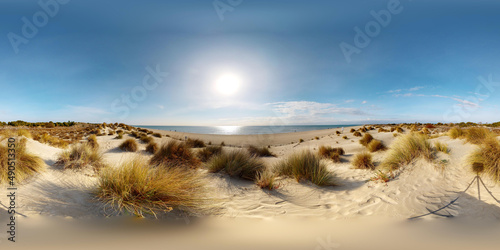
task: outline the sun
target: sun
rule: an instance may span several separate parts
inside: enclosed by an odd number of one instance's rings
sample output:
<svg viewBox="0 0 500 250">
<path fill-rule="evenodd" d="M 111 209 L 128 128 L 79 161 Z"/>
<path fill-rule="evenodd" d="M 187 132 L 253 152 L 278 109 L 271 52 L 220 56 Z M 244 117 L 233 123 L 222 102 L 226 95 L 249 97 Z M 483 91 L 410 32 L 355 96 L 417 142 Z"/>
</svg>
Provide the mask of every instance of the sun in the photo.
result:
<svg viewBox="0 0 500 250">
<path fill-rule="evenodd" d="M 232 74 L 224 74 L 217 79 L 216 84 L 216 90 L 220 93 L 224 95 L 229 95 L 227 96 L 233 95 L 237 92 L 240 87 L 241 83 L 241 79 L 236 75 Z"/>
</svg>

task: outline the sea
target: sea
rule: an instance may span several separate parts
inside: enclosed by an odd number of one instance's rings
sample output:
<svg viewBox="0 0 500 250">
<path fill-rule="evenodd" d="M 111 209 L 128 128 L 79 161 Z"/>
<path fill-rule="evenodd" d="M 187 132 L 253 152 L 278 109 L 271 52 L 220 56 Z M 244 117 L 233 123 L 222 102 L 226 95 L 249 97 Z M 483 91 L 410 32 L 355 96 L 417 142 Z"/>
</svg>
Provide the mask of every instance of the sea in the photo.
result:
<svg viewBox="0 0 500 250">
<path fill-rule="evenodd" d="M 354 124 L 352 125 L 297 125 L 275 126 L 160 126 L 138 125 L 134 125 L 132 126 L 152 129 L 156 129 L 160 130 L 181 132 L 192 133 L 205 134 L 228 135 L 244 135 L 267 134 L 287 133 L 308 131 L 330 129 L 352 126 L 359 126 Z"/>
</svg>

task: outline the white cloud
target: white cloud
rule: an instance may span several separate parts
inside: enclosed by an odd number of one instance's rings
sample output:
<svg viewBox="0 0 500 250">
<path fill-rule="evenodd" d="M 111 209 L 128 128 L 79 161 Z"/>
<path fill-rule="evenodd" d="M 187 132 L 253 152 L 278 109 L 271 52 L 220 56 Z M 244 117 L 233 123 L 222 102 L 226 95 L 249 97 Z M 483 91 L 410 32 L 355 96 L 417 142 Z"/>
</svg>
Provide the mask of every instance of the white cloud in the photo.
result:
<svg viewBox="0 0 500 250">
<path fill-rule="evenodd" d="M 366 104 L 367 102 L 365 99 L 362 103 L 362 104 Z"/>
<path fill-rule="evenodd" d="M 158 108 L 163 110 L 164 108 L 164 106 L 162 105 L 157 105 Z"/>
<path fill-rule="evenodd" d="M 409 91 L 415 91 L 425 88 L 422 86 L 415 86 L 417 87 L 410 88 Z"/>
<path fill-rule="evenodd" d="M 339 114 L 350 115 L 366 115 L 366 113 L 360 110 L 355 108 L 351 108 L 339 107 L 335 104 L 327 103 L 323 103 L 304 101 L 294 101 L 290 102 L 282 102 L 270 103 L 266 105 L 270 105 L 275 112 L 282 114 L 286 117 L 317 117 L 327 115 Z"/>
<path fill-rule="evenodd" d="M 351 103 L 355 101 L 356 100 L 350 99 L 352 100 L 346 100 L 345 103 Z"/>
</svg>

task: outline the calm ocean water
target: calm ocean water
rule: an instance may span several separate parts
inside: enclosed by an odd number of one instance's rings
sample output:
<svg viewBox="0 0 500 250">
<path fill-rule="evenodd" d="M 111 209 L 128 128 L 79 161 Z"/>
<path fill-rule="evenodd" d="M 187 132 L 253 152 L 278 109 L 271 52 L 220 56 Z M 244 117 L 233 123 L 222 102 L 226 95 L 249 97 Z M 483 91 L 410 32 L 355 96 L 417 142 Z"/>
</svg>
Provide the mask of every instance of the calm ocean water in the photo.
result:
<svg viewBox="0 0 500 250">
<path fill-rule="evenodd" d="M 173 131 L 190 133 L 209 134 L 232 135 L 241 135 L 264 134 L 286 133 L 307 131 L 328 129 L 333 128 L 338 128 L 352 126 L 358 126 L 356 125 L 312 125 L 290 126 L 155 126 L 137 125 L 133 126 L 139 127 L 169 131 Z"/>
</svg>

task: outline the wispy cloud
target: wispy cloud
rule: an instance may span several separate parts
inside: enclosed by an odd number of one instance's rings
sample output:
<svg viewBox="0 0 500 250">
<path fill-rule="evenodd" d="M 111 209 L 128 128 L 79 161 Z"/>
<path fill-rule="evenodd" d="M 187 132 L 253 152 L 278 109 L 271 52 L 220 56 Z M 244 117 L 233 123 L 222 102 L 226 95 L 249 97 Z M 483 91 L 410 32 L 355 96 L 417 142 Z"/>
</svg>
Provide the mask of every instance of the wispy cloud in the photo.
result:
<svg viewBox="0 0 500 250">
<path fill-rule="evenodd" d="M 362 104 L 366 104 L 367 102 L 365 99 L 362 103 Z"/>
<path fill-rule="evenodd" d="M 412 92 L 417 91 L 421 89 L 422 89 L 426 88 L 422 86 L 417 86 L 407 89 L 402 89 L 390 90 L 386 92 L 389 93 L 395 93 L 408 92 Z"/>
<path fill-rule="evenodd" d="M 345 103 L 351 103 L 355 101 L 356 100 L 350 99 L 352 100 L 346 100 Z"/>
<path fill-rule="evenodd" d="M 338 105 L 329 103 L 323 103 L 304 101 L 294 101 L 290 102 L 285 102 L 267 103 L 272 107 L 275 112 L 282 114 L 288 117 L 301 116 L 305 116 L 314 117 L 328 115 L 340 114 L 349 115 L 367 115 L 365 112 L 355 108 L 351 108 L 339 107 Z"/>
<path fill-rule="evenodd" d="M 404 94 L 397 94 L 393 96 L 398 97 L 434 97 L 439 98 L 450 99 L 460 103 L 456 105 L 458 105 L 463 107 L 472 108 L 480 108 L 481 106 L 477 103 L 472 102 L 461 98 L 462 97 L 453 97 L 441 95 L 429 95 L 419 94 L 408 93 Z"/>
<path fill-rule="evenodd" d="M 423 86 L 415 86 L 417 87 L 410 88 L 409 91 L 417 91 L 424 88 Z"/>
</svg>

